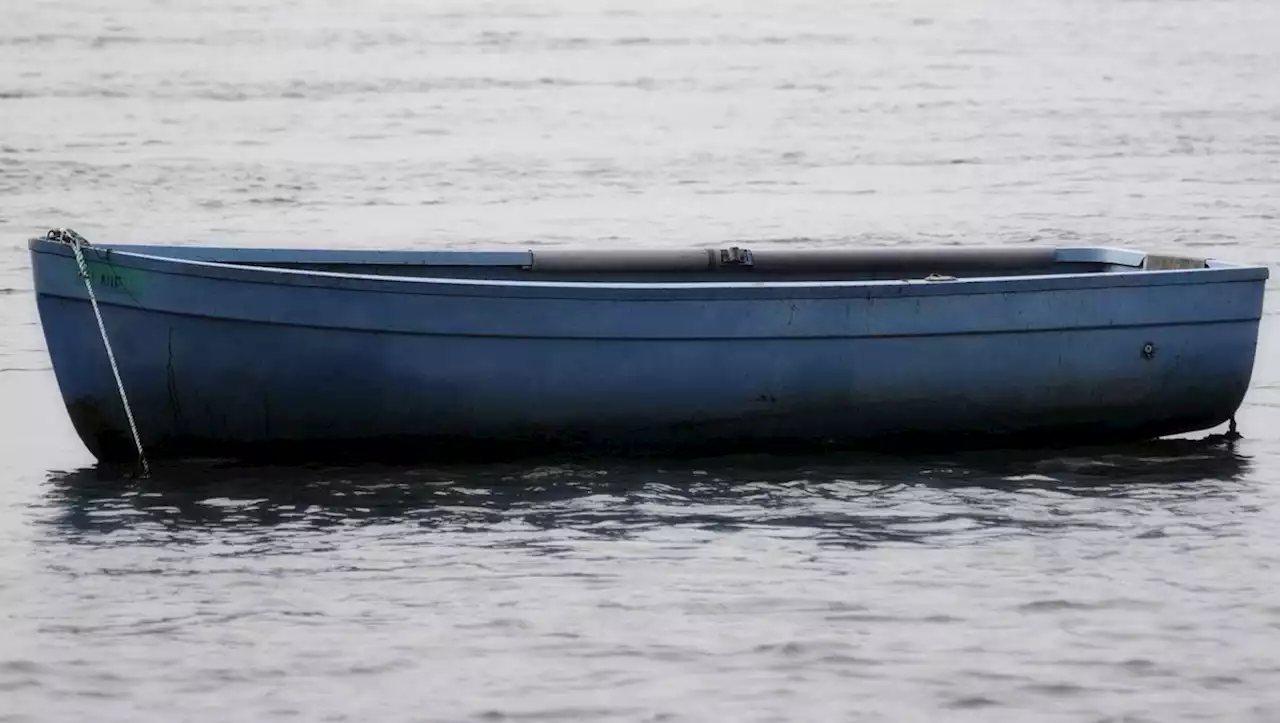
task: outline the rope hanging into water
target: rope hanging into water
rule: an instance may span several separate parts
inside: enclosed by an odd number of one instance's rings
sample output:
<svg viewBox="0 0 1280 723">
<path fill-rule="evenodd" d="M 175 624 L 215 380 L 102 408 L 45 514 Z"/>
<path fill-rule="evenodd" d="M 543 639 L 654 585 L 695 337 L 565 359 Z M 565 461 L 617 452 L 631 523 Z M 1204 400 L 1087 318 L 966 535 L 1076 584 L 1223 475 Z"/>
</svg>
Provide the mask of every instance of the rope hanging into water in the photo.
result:
<svg viewBox="0 0 1280 723">
<path fill-rule="evenodd" d="M 48 232 L 48 240 L 67 244 L 71 248 L 86 289 L 107 355 L 136 448 L 143 477 L 149 477 L 149 467 L 112 348 L 108 336 L 100 309 L 92 286 L 90 273 L 82 249 L 90 244 L 75 231 L 68 229 L 55 229 Z"/>
</svg>

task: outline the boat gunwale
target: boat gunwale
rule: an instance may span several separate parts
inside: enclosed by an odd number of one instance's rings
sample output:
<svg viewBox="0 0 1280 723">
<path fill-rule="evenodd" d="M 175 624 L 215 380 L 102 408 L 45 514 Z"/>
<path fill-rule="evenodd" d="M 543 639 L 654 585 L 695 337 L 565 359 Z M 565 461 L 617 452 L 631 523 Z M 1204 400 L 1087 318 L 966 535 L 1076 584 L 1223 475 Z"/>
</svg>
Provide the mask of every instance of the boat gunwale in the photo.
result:
<svg viewBox="0 0 1280 723">
<path fill-rule="evenodd" d="M 1022 291 L 1228 283 L 1269 279 L 1269 267 L 1206 259 L 1204 268 L 1141 269 L 1146 252 L 1110 247 L 1054 247 L 1057 261 L 1106 263 L 1133 268 L 1124 271 L 989 275 L 931 280 L 923 278 L 816 280 L 666 281 L 642 282 L 525 280 L 367 274 L 185 258 L 140 252 L 141 245 L 100 244 L 87 247 L 99 258 L 92 261 L 114 266 L 117 259 L 142 262 L 138 264 L 122 263 L 120 267 L 168 275 L 264 285 L 321 288 L 338 291 L 448 296 L 494 295 L 499 289 L 503 298 L 519 298 L 518 290 L 538 291 L 526 298 L 549 298 L 645 301 L 668 301 L 734 297 L 739 299 L 851 297 L 849 291 L 864 291 L 855 297 L 995 294 Z M 28 246 L 33 253 L 72 257 L 69 246 L 42 238 L 31 238 Z M 512 254 L 517 257 L 524 252 L 431 250 L 407 253 L 478 255 Z M 238 247 L 190 246 L 191 252 L 212 251 L 236 253 Z M 383 251 L 332 250 L 336 252 L 370 256 L 372 266 Z M 307 254 L 308 250 L 256 249 L 262 251 Z M 545 293 L 557 291 L 574 292 L 559 297 Z M 662 294 L 646 299 L 642 291 Z M 594 297 L 590 292 L 616 292 Z M 745 292 L 740 295 L 707 292 Z M 482 263 L 476 266 L 515 265 Z"/>
<path fill-rule="evenodd" d="M 1161 321 L 1068 326 L 1040 326 L 1003 329 L 988 329 L 945 331 L 869 332 L 788 335 L 774 334 L 741 335 L 720 337 L 668 335 L 603 336 L 556 333 L 515 333 L 448 331 L 430 331 L 293 321 L 229 316 L 207 313 L 138 307 L 99 301 L 100 305 L 119 306 L 164 317 L 218 321 L 233 321 L 238 324 L 297 329 L 307 329 L 375 336 L 424 337 L 455 339 L 480 339 L 514 341 L 553 341 L 621 344 L 709 342 L 816 342 L 829 341 L 922 339 L 1047 334 L 1067 332 L 1083 332 L 1216 326 L 1235 324 L 1257 324 L 1257 316 L 1228 317 L 1182 321 Z"/>
</svg>

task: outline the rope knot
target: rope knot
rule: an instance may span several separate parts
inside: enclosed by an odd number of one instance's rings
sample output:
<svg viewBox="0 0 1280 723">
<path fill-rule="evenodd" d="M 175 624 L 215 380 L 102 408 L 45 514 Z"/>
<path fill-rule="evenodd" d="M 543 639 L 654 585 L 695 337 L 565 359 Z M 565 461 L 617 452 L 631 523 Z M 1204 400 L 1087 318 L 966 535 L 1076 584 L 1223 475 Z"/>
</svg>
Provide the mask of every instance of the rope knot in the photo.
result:
<svg viewBox="0 0 1280 723">
<path fill-rule="evenodd" d="M 83 237 L 73 230 L 65 228 L 57 228 L 49 231 L 46 235 L 47 240 L 73 246 L 86 247 L 90 246 L 89 242 Z"/>
</svg>

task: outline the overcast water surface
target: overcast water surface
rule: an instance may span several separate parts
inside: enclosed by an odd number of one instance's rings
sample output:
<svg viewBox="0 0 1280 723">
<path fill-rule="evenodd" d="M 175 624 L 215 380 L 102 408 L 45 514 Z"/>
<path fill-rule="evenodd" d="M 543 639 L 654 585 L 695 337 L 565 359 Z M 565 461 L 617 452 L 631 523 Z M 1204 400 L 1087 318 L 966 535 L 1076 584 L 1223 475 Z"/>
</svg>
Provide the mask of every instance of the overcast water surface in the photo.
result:
<svg viewBox="0 0 1280 723">
<path fill-rule="evenodd" d="M 103 479 L 69 425 L 54 382 L 35 311 L 25 239 L 63 225 L 98 241 L 383 248 L 517 248 L 529 244 L 686 245 L 731 241 L 809 245 L 1033 243 L 1126 246 L 1280 263 L 1280 4 L 1269 0 L 935 2 L 540 2 L 11 0 L 0 5 L 0 622 L 0 721 L 1152 721 L 1274 721 L 1280 719 L 1280 356 L 1271 297 L 1237 444 L 1184 440 L 1123 447 L 919 457 L 758 455 L 688 460 L 562 460 L 406 467 L 292 468 L 162 465 L 141 484 Z"/>
</svg>

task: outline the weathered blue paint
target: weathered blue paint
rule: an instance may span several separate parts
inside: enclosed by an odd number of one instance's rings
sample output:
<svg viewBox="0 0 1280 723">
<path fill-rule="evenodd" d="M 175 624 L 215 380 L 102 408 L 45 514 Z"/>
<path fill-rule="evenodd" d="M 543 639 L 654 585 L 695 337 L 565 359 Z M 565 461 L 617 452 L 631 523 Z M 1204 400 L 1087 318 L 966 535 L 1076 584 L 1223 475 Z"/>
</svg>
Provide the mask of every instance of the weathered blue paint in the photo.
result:
<svg viewBox="0 0 1280 723">
<path fill-rule="evenodd" d="M 379 444 L 428 450 L 434 442 L 549 445 L 581 443 L 597 448 L 738 446 L 783 443 L 878 444 L 927 437 L 956 443 L 1131 440 L 1209 428 L 1230 419 L 1246 394 L 1252 371 L 1267 268 L 1200 262 L 1198 268 L 1149 271 L 1146 253 L 1114 249 L 1049 249 L 1050 266 L 986 274 L 970 270 L 954 280 L 876 277 L 851 270 L 835 281 L 820 269 L 770 275 L 751 271 L 539 274 L 528 271 L 536 252 L 359 252 L 94 245 L 86 250 L 98 299 L 148 456 L 271 454 L 289 449 L 364 449 Z M 133 451 L 122 407 L 69 246 L 34 238 L 30 243 L 40 319 L 64 401 L 84 445 L 102 460 L 132 459 Z"/>
</svg>

